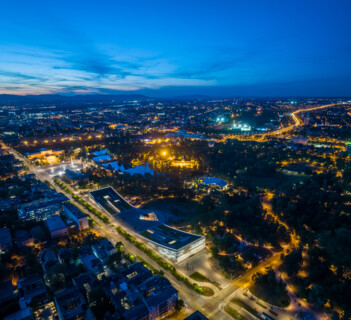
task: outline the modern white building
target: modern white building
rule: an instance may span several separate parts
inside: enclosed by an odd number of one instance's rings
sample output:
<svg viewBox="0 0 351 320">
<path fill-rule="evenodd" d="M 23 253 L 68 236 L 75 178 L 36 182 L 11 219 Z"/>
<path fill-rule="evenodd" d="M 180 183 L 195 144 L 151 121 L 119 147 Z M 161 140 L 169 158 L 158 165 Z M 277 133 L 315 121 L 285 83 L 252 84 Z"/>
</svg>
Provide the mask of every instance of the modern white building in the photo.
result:
<svg viewBox="0 0 351 320">
<path fill-rule="evenodd" d="M 147 230 L 139 234 L 140 237 L 146 240 L 149 245 L 158 251 L 161 255 L 170 260 L 178 263 L 197 253 L 201 251 L 205 248 L 205 236 L 197 235 L 179 230 L 165 225 L 160 225 L 158 226 Z"/>
<path fill-rule="evenodd" d="M 113 215 L 117 219 L 126 227 L 132 230 L 147 244 L 158 252 L 162 256 L 177 263 L 199 252 L 205 248 L 205 236 L 193 234 L 179 230 L 163 224 L 162 214 L 150 212 L 134 207 L 111 187 L 104 188 L 89 192 L 91 199 L 96 202 L 98 206 L 108 213 Z"/>
</svg>

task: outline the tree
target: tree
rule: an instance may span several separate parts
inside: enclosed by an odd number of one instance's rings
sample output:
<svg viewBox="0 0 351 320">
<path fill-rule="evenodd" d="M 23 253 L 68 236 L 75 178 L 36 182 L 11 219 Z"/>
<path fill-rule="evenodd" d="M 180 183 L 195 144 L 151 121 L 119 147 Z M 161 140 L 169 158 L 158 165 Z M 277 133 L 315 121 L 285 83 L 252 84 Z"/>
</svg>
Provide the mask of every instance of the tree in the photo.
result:
<svg viewBox="0 0 351 320">
<path fill-rule="evenodd" d="M 290 300 L 286 290 L 286 284 L 282 280 L 276 278 L 275 271 L 271 268 L 267 268 L 267 272 L 264 274 L 258 273 L 254 274 L 252 278 L 254 282 L 254 284 L 251 288 L 252 293 L 263 300 L 267 302 L 278 306 L 285 307 L 290 304 Z"/>
<path fill-rule="evenodd" d="M 108 312 L 112 313 L 114 309 L 106 296 L 104 291 L 102 287 L 100 286 L 96 286 L 98 287 L 93 287 L 90 291 L 88 295 L 89 306 L 90 306 L 97 320 L 104 319 L 105 319 L 105 314 Z"/>
<path fill-rule="evenodd" d="M 108 268 L 110 268 L 112 270 L 116 270 L 118 265 L 121 261 L 122 260 L 122 256 L 121 252 L 117 252 L 113 254 L 109 256 L 109 257 L 106 264 Z"/>
<path fill-rule="evenodd" d="M 178 312 L 182 310 L 184 308 L 185 304 L 183 300 L 179 299 L 178 298 L 175 304 L 175 310 Z"/>
<path fill-rule="evenodd" d="M 283 260 L 283 267 L 289 276 L 297 274 L 302 263 L 302 250 L 300 249 L 296 249 L 292 251 L 291 252 L 291 253 L 285 256 Z"/>
<path fill-rule="evenodd" d="M 63 264 L 57 263 L 48 270 L 47 274 L 47 278 L 50 285 L 51 286 L 56 287 L 60 287 L 64 285 L 65 284 L 66 274 L 66 266 Z"/>
<path fill-rule="evenodd" d="M 331 316 L 331 320 L 339 320 L 340 319 L 339 314 L 338 312 L 334 311 L 333 311 Z"/>
<path fill-rule="evenodd" d="M 97 287 L 93 287 L 89 292 L 88 297 L 89 305 L 92 306 L 96 306 L 104 303 L 106 299 L 105 298 L 105 294 L 102 288 L 103 287 L 98 286 Z"/>
<path fill-rule="evenodd" d="M 317 285 L 313 285 L 309 293 L 308 297 L 308 301 L 313 304 L 314 304 L 315 307 L 318 308 L 322 307 L 327 301 L 327 299 L 325 297 L 325 291 L 323 286 L 318 284 Z"/>
<path fill-rule="evenodd" d="M 0 261 L 0 281 L 1 281 L 6 277 L 8 270 L 8 269 L 5 264 Z"/>
<path fill-rule="evenodd" d="M 123 250 L 124 245 L 123 244 L 120 240 L 119 242 L 117 242 L 115 246 L 118 251 L 122 252 Z"/>
</svg>

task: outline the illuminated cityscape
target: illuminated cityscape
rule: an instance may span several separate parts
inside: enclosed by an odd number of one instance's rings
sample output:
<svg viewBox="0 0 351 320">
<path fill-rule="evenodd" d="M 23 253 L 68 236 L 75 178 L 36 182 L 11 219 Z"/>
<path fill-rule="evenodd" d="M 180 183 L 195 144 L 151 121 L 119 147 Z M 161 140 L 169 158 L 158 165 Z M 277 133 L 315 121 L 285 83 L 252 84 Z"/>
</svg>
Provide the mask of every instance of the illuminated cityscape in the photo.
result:
<svg viewBox="0 0 351 320">
<path fill-rule="evenodd" d="M 4 19 L 0 23 L 0 197 L 0 319 L 183 320 L 219 319 L 256 320 L 351 320 L 351 72 L 349 3 L 283 1 L 244 1 L 177 2 L 137 1 L 133 4 L 108 1 L 103 5 L 97 1 L 14 3 L 4 5 Z M 21 35 L 26 29 L 31 38 Z"/>
</svg>

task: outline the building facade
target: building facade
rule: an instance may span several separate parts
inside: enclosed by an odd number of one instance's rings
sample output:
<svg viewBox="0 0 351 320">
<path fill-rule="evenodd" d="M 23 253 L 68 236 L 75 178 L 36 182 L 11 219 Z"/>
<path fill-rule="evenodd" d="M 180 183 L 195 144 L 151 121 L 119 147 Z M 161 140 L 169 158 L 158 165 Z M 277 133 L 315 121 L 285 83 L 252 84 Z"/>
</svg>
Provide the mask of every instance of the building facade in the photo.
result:
<svg viewBox="0 0 351 320">
<path fill-rule="evenodd" d="M 151 229 L 147 230 L 139 235 L 148 243 L 149 247 L 150 246 L 160 253 L 164 257 L 170 260 L 178 263 L 201 251 L 205 248 L 205 236 L 197 235 L 175 229 L 165 225 L 161 225 Z"/>
<path fill-rule="evenodd" d="M 78 226 L 79 231 L 89 228 L 88 220 L 87 215 L 86 215 L 70 202 L 68 202 L 63 205 L 64 214 L 69 218 L 73 220 Z"/>
</svg>

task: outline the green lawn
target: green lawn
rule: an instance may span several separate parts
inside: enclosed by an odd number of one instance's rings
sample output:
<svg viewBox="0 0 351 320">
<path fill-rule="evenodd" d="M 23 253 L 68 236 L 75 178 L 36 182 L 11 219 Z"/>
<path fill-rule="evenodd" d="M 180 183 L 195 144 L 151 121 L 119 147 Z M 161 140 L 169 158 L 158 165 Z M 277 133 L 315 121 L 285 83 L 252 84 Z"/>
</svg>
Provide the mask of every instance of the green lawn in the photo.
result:
<svg viewBox="0 0 351 320">
<path fill-rule="evenodd" d="M 236 298 L 234 298 L 230 301 L 233 303 L 243 308 L 250 313 L 258 317 L 259 315 L 259 314 L 255 309 L 248 305 L 244 302 Z"/>
<path fill-rule="evenodd" d="M 191 276 L 190 274 L 190 278 L 196 281 L 201 282 L 207 282 L 212 283 L 212 281 L 200 273 L 198 272 L 194 272 Z"/>
<path fill-rule="evenodd" d="M 198 282 L 206 282 L 210 283 L 214 285 L 219 289 L 220 289 L 220 286 L 215 282 L 207 278 L 207 277 L 200 273 L 196 271 L 197 272 L 194 272 L 191 276 L 190 274 L 190 278 Z"/>
<path fill-rule="evenodd" d="M 247 318 L 242 315 L 236 310 L 230 306 L 228 304 L 224 309 L 229 315 L 235 319 L 240 320 L 248 320 Z"/>
<path fill-rule="evenodd" d="M 206 296 L 212 296 L 214 295 L 214 291 L 211 288 L 203 286 L 199 286 L 200 290 L 201 290 L 203 295 Z"/>
<path fill-rule="evenodd" d="M 267 306 L 262 303 L 261 301 L 257 301 L 256 303 L 260 306 L 265 309 L 267 309 Z"/>
</svg>

